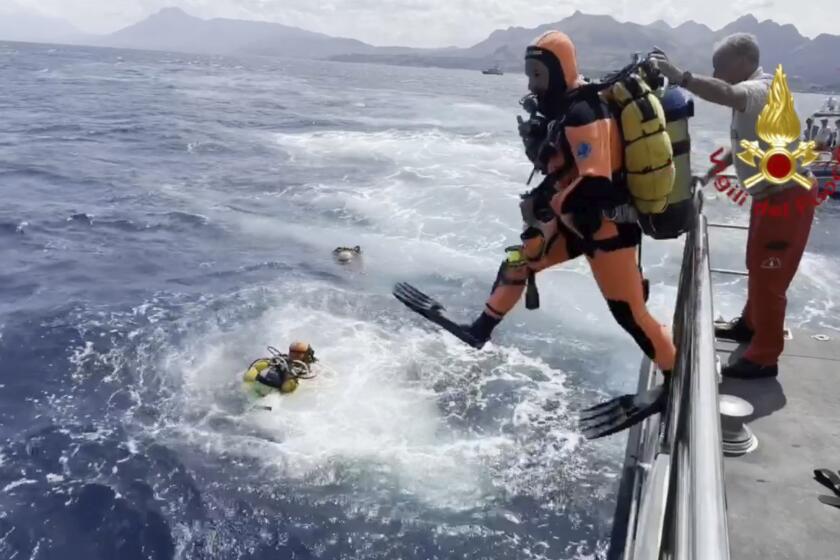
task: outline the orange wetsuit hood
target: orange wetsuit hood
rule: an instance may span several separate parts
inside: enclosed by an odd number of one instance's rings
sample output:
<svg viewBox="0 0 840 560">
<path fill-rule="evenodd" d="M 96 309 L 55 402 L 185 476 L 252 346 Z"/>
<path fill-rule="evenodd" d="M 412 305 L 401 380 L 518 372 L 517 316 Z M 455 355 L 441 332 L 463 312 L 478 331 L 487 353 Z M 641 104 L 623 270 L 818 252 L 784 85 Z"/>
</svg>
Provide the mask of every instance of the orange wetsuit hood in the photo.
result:
<svg viewBox="0 0 840 560">
<path fill-rule="evenodd" d="M 548 69 L 548 88 L 546 92 L 537 96 L 541 107 L 541 111 L 548 116 L 557 116 L 549 113 L 557 113 L 563 104 L 563 100 L 566 96 L 567 92 L 579 86 L 579 77 L 575 46 L 567 35 L 559 31 L 548 31 L 542 35 L 531 45 L 527 47 L 525 58 L 539 61 Z"/>
</svg>

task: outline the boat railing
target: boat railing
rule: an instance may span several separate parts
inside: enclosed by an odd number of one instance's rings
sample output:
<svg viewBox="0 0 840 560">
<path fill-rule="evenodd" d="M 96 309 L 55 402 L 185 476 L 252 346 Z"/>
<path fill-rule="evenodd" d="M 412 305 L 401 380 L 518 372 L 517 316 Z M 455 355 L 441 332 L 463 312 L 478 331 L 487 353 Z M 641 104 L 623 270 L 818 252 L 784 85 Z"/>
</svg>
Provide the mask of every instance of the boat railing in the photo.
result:
<svg viewBox="0 0 840 560">
<path fill-rule="evenodd" d="M 730 560 L 726 512 L 718 394 L 718 377 L 714 339 L 714 321 L 707 221 L 702 212 L 702 194 L 698 191 L 694 197 L 694 222 L 686 237 L 674 318 L 674 336 L 677 347 L 677 363 L 672 374 L 669 404 L 665 414 L 653 416 L 630 430 L 608 557 L 612 560 L 648 560 L 661 559 L 690 560 Z M 645 389 L 656 384 L 659 375 L 649 360 L 644 359 L 638 388 Z M 736 272 L 717 268 L 715 272 L 732 273 Z"/>
</svg>

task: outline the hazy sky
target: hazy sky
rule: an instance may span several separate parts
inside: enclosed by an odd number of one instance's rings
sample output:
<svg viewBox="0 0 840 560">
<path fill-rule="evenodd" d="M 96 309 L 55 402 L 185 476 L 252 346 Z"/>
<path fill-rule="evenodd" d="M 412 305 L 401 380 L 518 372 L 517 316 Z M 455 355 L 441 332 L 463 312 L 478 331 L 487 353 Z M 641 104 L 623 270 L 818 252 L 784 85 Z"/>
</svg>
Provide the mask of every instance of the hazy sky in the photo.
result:
<svg viewBox="0 0 840 560">
<path fill-rule="evenodd" d="M 803 35 L 812 36 L 825 32 L 840 34 L 839 0 L 532 0 L 166 0 L 0 0 L 0 7 L 14 3 L 46 14 L 65 18 L 84 31 L 99 33 L 109 32 L 135 22 L 164 7 L 177 6 L 198 17 L 226 17 L 273 21 L 331 34 L 357 38 L 376 45 L 391 44 L 418 46 L 470 45 L 483 39 L 494 29 L 515 26 L 530 27 L 568 17 L 576 8 L 588 13 L 610 14 L 621 21 L 648 23 L 660 18 L 673 25 L 691 19 L 718 28 L 744 14 L 751 13 L 760 19 L 769 18 L 781 23 L 794 23 Z"/>
</svg>

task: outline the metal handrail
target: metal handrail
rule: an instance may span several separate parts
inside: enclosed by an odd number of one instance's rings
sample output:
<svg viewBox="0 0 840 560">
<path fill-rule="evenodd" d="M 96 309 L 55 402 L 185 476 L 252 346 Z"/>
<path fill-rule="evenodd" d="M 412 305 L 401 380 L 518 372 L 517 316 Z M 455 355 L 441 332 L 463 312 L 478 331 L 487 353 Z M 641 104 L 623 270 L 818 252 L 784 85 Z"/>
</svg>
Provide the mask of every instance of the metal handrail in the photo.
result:
<svg viewBox="0 0 840 560">
<path fill-rule="evenodd" d="M 729 229 L 744 230 L 748 230 L 749 226 L 738 224 L 727 224 L 715 222 L 707 222 L 707 227 L 710 228 Z"/>
<path fill-rule="evenodd" d="M 711 268 L 709 272 L 716 273 L 741 276 L 747 276 L 750 274 L 746 271 L 736 270 L 731 269 Z"/>
<path fill-rule="evenodd" d="M 609 557 L 627 560 L 730 560 L 726 512 L 714 339 L 712 289 L 708 241 L 708 224 L 702 212 L 702 200 L 697 192 L 694 201 L 696 210 L 694 223 L 686 238 L 674 319 L 674 336 L 678 350 L 677 361 L 672 376 L 668 409 L 662 418 L 651 417 L 630 437 L 622 483 L 624 503 L 618 504 L 615 522 L 627 524 L 621 540 L 611 545 Z M 659 437 L 643 437 L 655 429 Z M 650 383 L 651 376 L 647 374 L 640 382 Z"/>
<path fill-rule="evenodd" d="M 725 489 L 723 475 L 723 460 L 717 373 L 715 363 L 715 349 L 713 301 L 708 246 L 708 235 L 705 216 L 699 213 L 696 234 L 694 281 L 697 290 L 694 295 L 695 317 L 693 338 L 688 407 L 689 424 L 687 441 L 681 442 L 688 449 L 691 530 L 691 560 L 728 560 L 730 556 L 725 500 Z"/>
</svg>

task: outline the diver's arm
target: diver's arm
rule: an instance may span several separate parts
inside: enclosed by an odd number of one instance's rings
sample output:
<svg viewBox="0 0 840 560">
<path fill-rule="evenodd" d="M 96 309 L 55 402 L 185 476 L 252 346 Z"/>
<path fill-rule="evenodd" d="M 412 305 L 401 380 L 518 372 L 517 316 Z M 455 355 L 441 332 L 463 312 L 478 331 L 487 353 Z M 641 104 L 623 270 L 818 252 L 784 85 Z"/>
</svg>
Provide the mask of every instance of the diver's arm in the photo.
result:
<svg viewBox="0 0 840 560">
<path fill-rule="evenodd" d="M 567 117 L 568 124 L 564 132 L 577 169 L 578 178 L 566 188 L 562 194 L 555 196 L 552 206 L 562 223 L 586 239 L 591 239 L 602 223 L 602 211 L 615 205 L 615 200 L 619 190 L 614 187 L 612 181 L 611 147 L 610 140 L 612 122 L 603 107 L 579 104 Z"/>
</svg>

